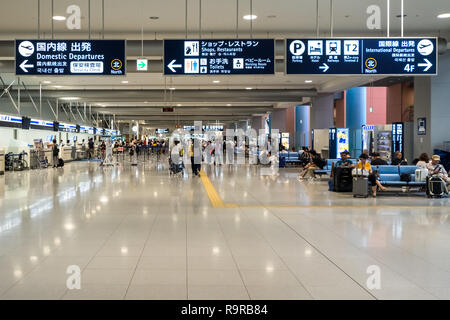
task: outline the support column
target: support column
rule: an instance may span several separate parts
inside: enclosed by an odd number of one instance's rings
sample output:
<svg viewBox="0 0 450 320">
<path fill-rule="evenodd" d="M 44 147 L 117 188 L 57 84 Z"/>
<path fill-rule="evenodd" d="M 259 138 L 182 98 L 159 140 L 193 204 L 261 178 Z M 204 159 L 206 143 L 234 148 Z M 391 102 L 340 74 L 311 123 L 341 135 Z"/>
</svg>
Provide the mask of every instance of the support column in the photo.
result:
<svg viewBox="0 0 450 320">
<path fill-rule="evenodd" d="M 295 146 L 298 151 L 301 147 L 306 146 L 310 146 L 310 108 L 309 104 L 304 106 L 296 106 L 295 109 Z"/>
<path fill-rule="evenodd" d="M 350 152 L 353 158 L 357 158 L 362 151 L 362 144 L 361 131 L 362 127 L 366 122 L 366 104 L 367 100 L 366 95 L 366 87 L 358 87 L 347 90 L 346 97 L 346 124 L 349 129 L 349 144 Z"/>
<path fill-rule="evenodd" d="M 429 155 L 433 154 L 435 149 L 445 149 L 447 144 L 444 143 L 450 141 L 450 136 L 448 128 L 450 121 L 450 110 L 448 106 L 450 99 L 450 55 L 448 53 L 439 57 L 439 75 L 434 77 L 416 77 L 414 87 L 415 95 L 414 99 L 415 103 L 414 108 L 414 158 L 423 152 L 427 152 Z M 426 118 L 426 135 L 418 135 L 418 118 Z"/>
<path fill-rule="evenodd" d="M 311 129 L 328 129 L 334 127 L 334 94 L 327 94 L 325 95 L 320 95 L 314 98 L 312 102 L 310 118 L 311 122 Z"/>
</svg>

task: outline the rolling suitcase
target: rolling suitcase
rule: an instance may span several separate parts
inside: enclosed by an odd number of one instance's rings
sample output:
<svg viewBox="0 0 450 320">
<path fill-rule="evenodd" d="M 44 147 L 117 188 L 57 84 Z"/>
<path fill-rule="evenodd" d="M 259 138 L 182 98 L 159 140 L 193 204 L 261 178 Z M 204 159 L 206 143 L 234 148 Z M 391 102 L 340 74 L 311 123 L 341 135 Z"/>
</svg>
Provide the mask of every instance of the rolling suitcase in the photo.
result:
<svg viewBox="0 0 450 320">
<path fill-rule="evenodd" d="M 348 167 L 335 167 L 334 170 L 334 191 L 337 192 L 352 192 L 352 168 Z"/>
<path fill-rule="evenodd" d="M 448 192 L 446 186 L 446 184 L 442 178 L 438 176 L 434 176 L 430 177 L 426 177 L 426 193 L 428 197 L 433 198 L 442 198 Z"/>
<path fill-rule="evenodd" d="M 353 197 L 358 197 L 367 198 L 369 194 L 368 178 L 364 176 L 354 176 L 353 179 L 353 188 L 352 193 L 353 191 Z"/>
<path fill-rule="evenodd" d="M 59 158 L 58 160 L 57 167 L 64 167 L 64 162 L 62 158 Z"/>
</svg>

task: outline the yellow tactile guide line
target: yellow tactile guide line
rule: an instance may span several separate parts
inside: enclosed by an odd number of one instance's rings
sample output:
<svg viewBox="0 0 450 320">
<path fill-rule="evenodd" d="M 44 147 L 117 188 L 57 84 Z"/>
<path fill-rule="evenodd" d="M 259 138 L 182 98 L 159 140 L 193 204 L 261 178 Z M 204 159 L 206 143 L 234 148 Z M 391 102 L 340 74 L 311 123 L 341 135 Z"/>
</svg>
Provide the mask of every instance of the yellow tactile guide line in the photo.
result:
<svg viewBox="0 0 450 320">
<path fill-rule="evenodd" d="M 224 203 L 222 199 L 214 187 L 212 183 L 205 172 L 202 169 L 200 173 L 201 180 L 205 189 L 209 199 L 213 208 L 280 208 L 294 208 L 317 209 L 340 209 L 349 208 L 349 206 L 335 205 L 315 205 L 317 206 L 309 205 L 241 205 L 230 203 Z M 358 206 L 352 205 L 351 208 L 368 209 L 411 209 L 438 209 L 443 207 L 437 206 L 382 206 L 366 205 Z"/>
</svg>

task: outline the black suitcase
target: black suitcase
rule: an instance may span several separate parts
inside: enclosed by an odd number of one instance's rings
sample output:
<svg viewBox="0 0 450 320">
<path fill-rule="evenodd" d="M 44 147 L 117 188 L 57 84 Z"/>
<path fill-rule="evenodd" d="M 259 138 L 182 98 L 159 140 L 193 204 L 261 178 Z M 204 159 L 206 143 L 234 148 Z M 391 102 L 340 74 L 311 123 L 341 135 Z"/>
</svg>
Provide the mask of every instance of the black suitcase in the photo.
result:
<svg viewBox="0 0 450 320">
<path fill-rule="evenodd" d="M 426 192 L 427 196 L 431 198 L 433 197 L 440 198 L 444 196 L 447 192 L 446 184 L 442 178 L 438 176 L 433 176 L 431 177 L 427 177 L 426 180 Z"/>
<path fill-rule="evenodd" d="M 352 172 L 352 168 L 350 167 L 335 167 L 334 170 L 334 191 L 337 192 L 352 192 L 353 187 Z"/>
<path fill-rule="evenodd" d="M 62 158 L 59 158 L 58 161 L 57 167 L 63 167 L 64 166 L 64 162 Z"/>
</svg>

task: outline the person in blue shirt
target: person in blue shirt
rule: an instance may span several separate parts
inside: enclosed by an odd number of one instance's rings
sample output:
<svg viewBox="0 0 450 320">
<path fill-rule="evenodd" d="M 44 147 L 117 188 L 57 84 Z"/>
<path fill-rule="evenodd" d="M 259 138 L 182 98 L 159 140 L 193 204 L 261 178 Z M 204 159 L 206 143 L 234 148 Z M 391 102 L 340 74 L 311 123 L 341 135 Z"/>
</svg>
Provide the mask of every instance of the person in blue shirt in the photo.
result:
<svg viewBox="0 0 450 320">
<path fill-rule="evenodd" d="M 340 166 L 349 167 L 354 167 L 354 165 L 350 159 L 350 154 L 348 151 L 344 151 L 340 153 L 341 157 L 342 158 L 335 163 L 335 167 L 342 167 Z"/>
</svg>

